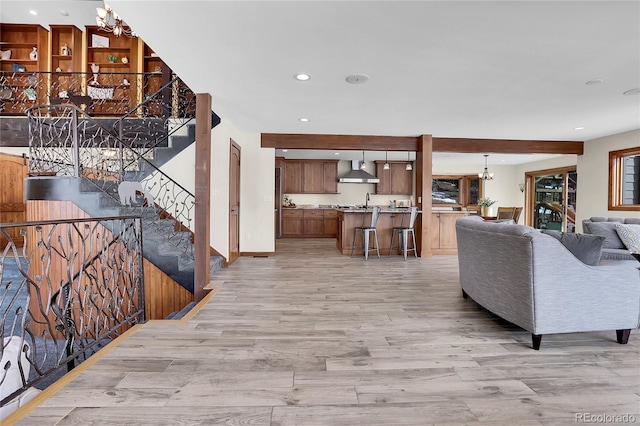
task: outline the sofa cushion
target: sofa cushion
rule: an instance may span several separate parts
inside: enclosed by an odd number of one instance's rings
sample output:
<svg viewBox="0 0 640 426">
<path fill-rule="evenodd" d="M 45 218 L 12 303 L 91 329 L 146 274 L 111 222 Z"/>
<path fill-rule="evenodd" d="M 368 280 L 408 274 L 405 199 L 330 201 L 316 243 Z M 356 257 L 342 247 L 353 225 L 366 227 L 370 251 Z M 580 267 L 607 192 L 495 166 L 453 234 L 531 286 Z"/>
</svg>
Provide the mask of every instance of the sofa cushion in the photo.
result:
<svg viewBox="0 0 640 426">
<path fill-rule="evenodd" d="M 640 253 L 640 225 L 632 224 L 625 224 L 619 223 L 615 225 L 617 233 L 621 240 L 628 250 L 632 253 Z"/>
<path fill-rule="evenodd" d="M 590 234 L 598 235 L 602 236 L 606 238 L 603 244 L 603 248 L 621 249 L 626 248 L 622 241 L 619 237 L 616 231 L 616 224 L 620 222 L 592 222 L 590 223 L 584 223 L 585 231 Z"/>
<path fill-rule="evenodd" d="M 602 252 L 602 249 L 605 237 L 598 235 L 567 233 L 551 230 L 542 230 L 543 233 L 551 236 L 557 239 L 578 259 L 584 263 L 591 266 L 596 266 L 599 264 Z"/>
</svg>

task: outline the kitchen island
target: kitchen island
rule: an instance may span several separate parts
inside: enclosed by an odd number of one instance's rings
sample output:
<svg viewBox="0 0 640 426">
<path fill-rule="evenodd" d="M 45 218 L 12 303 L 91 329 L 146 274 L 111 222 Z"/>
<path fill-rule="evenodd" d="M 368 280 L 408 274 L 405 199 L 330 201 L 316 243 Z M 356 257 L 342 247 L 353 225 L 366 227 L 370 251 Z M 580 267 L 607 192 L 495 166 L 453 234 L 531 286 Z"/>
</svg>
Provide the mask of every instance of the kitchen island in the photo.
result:
<svg viewBox="0 0 640 426">
<path fill-rule="evenodd" d="M 468 211 L 442 210 L 433 209 L 430 223 L 431 229 L 431 246 L 433 254 L 457 254 L 455 227 L 455 221 L 460 217 L 469 215 Z M 369 225 L 371 220 L 371 209 L 352 209 L 337 209 L 338 230 L 336 245 L 339 251 L 346 256 L 351 254 L 355 230 L 357 226 Z M 394 209 L 383 207 L 377 222 L 377 230 L 380 255 L 388 255 L 391 241 L 393 227 L 400 226 L 408 226 L 410 218 L 410 208 L 398 208 Z M 359 236 L 360 241 L 356 241 L 354 255 L 363 255 L 361 236 Z M 401 254 L 395 250 L 393 254 Z M 398 243 L 396 238 L 394 245 Z"/>
<path fill-rule="evenodd" d="M 371 221 L 371 216 L 372 212 L 371 208 L 367 209 L 350 208 L 348 209 L 337 209 L 338 231 L 336 246 L 341 253 L 347 255 L 351 254 L 355 230 L 356 227 L 369 225 Z M 379 249 L 380 255 L 388 255 L 391 241 L 393 227 L 402 226 L 408 226 L 410 219 L 410 208 L 396 208 L 394 209 L 383 207 L 378 218 L 377 229 Z M 358 235 L 360 241 L 356 241 L 354 255 L 363 255 L 361 235 Z M 397 238 L 394 244 L 397 244 Z"/>
</svg>

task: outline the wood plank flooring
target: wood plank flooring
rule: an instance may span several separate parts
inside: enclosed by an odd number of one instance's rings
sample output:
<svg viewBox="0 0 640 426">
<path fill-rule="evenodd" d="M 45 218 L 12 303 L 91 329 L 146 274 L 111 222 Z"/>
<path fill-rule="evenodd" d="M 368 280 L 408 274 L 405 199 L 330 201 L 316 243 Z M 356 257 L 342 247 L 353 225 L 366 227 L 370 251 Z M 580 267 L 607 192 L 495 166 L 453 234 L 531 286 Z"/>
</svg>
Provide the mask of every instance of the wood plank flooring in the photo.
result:
<svg viewBox="0 0 640 426">
<path fill-rule="evenodd" d="M 242 258 L 214 275 L 212 283 L 222 289 L 188 322 L 149 322 L 20 421 L 24 425 L 136 424 L 155 425 L 177 424 L 274 425 L 566 425 L 580 423 L 577 416 L 630 415 L 640 424 L 640 331 L 633 331 L 628 345 L 617 345 L 614 331 L 543 336 L 541 351 L 531 350 L 530 334 L 488 313 L 470 300 L 464 300 L 459 289 L 457 256 L 437 256 L 430 259 L 374 258 L 351 258 L 338 254 L 333 239 L 286 239 L 277 242 L 277 255 L 269 258 Z"/>
</svg>

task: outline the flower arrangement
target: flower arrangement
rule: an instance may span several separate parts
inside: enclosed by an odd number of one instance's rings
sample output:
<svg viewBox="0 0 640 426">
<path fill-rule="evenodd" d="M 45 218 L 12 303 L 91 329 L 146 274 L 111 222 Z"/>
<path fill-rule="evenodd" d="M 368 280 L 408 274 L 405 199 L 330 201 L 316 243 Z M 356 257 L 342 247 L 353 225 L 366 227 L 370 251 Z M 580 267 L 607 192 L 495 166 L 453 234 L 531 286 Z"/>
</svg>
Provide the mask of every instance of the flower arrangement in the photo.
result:
<svg viewBox="0 0 640 426">
<path fill-rule="evenodd" d="M 283 206 L 288 207 L 295 207 L 296 205 L 293 201 L 288 195 L 284 195 Z"/>
</svg>

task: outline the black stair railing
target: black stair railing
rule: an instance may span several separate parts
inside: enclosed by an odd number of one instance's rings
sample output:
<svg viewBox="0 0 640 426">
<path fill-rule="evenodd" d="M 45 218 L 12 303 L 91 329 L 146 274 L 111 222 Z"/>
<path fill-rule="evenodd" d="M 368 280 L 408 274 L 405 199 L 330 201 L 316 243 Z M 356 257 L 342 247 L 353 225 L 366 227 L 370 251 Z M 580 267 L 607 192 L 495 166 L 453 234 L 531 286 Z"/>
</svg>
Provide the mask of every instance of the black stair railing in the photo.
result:
<svg viewBox="0 0 640 426">
<path fill-rule="evenodd" d="M 0 224 L 0 235 L 8 241 L 0 250 L 0 280 L 2 287 L 0 294 L 0 332 L 3 338 L 0 348 L 0 355 L 19 346 L 21 355 L 0 366 L 0 387 L 9 390 L 0 402 L 1 407 L 31 387 L 42 388 L 41 384 L 61 375 L 60 371 L 86 359 L 132 326 L 145 320 L 141 217 L 111 217 Z M 11 237 L 17 228 L 25 240 L 20 248 Z"/>
</svg>

